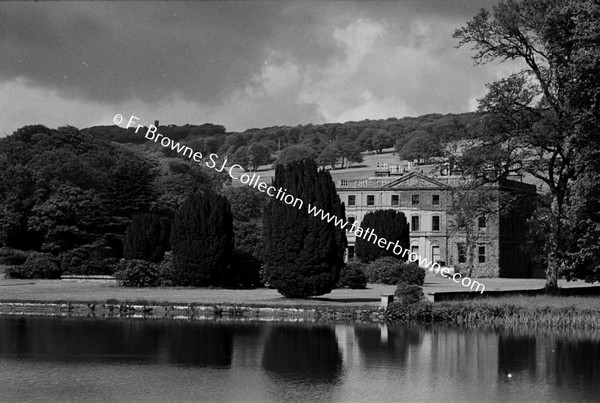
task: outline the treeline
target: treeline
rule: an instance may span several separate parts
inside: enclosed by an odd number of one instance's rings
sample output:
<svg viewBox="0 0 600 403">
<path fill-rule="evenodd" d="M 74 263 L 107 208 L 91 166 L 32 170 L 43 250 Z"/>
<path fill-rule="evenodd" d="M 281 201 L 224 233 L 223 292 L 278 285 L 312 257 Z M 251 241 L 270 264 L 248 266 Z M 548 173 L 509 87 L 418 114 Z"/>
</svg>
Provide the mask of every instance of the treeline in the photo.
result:
<svg viewBox="0 0 600 403">
<path fill-rule="evenodd" d="M 345 167 L 362 162 L 362 152 L 381 153 L 384 148 L 395 147 L 403 159 L 428 159 L 441 155 L 445 143 L 464 138 L 468 133 L 477 131 L 482 121 L 482 115 L 478 113 L 465 113 L 461 114 L 429 114 L 418 117 L 392 118 L 381 120 L 366 120 L 358 122 L 332 123 L 317 125 L 281 126 L 249 129 L 243 132 L 227 132 L 224 126 L 210 124 L 177 126 L 171 125 L 158 127 L 158 132 L 174 140 L 182 142 L 196 150 L 206 153 L 217 153 L 233 162 L 241 165 L 248 170 L 256 170 L 260 166 L 279 161 L 278 159 L 288 148 L 301 146 L 305 153 L 310 153 L 320 166 Z M 154 147 L 168 156 L 174 156 L 174 151 L 163 148 L 146 140 L 141 130 L 135 135 L 133 129 L 125 129 L 115 126 L 98 126 L 81 130 L 95 137 L 126 144 L 144 144 L 148 147 Z"/>
<path fill-rule="evenodd" d="M 229 288 L 271 286 L 286 296 L 300 298 L 328 293 L 335 287 L 365 288 L 367 278 L 364 270 L 344 265 L 346 241 L 345 231 L 310 215 L 308 211 L 289 206 L 249 187 L 231 187 L 229 176 L 181 158 L 173 158 L 153 149 L 106 140 L 69 126 L 52 129 L 40 125 L 23 127 L 0 141 L 0 243 L 0 264 L 9 266 L 5 274 L 11 278 L 58 278 L 64 274 L 87 275 L 114 275 L 122 286 L 213 286 Z M 286 163 L 277 165 L 274 186 L 285 188 L 300 198 L 344 219 L 344 210 L 329 172 L 318 169 L 317 163 L 302 153 L 306 146 L 291 146 L 284 152 Z M 375 229 L 383 231 L 393 220 L 386 218 L 373 223 Z M 374 260 L 379 256 L 358 252 L 365 263 Z M 406 229 L 406 219 L 402 216 L 397 224 Z M 401 272 L 399 265 L 391 271 Z M 382 281 L 378 274 L 373 281 Z"/>
</svg>

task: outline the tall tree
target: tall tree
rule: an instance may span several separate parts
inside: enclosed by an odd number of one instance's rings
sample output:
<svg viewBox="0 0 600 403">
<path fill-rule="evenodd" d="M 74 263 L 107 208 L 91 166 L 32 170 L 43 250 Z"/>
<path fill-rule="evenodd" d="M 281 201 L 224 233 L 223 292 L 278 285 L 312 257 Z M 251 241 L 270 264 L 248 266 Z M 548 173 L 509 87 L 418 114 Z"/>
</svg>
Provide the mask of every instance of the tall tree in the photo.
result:
<svg viewBox="0 0 600 403">
<path fill-rule="evenodd" d="M 395 243 L 397 240 L 404 250 L 409 248 L 409 226 L 405 215 L 401 212 L 389 209 L 387 210 L 377 210 L 366 214 L 360 224 L 361 228 L 366 231 L 370 229 L 380 238 L 384 238 L 388 241 Z M 385 256 L 391 256 L 402 260 L 406 260 L 406 256 L 402 257 L 393 253 L 393 250 L 382 248 L 375 244 L 361 237 L 357 236 L 356 240 L 355 251 L 356 255 L 362 262 L 367 263 Z"/>
<path fill-rule="evenodd" d="M 171 244 L 173 253 L 174 271 L 174 280 L 177 285 L 188 286 L 197 286 L 220 285 L 223 279 L 223 274 L 229 262 L 230 255 L 233 249 L 233 229 L 231 209 L 227 199 L 210 191 L 193 195 L 184 203 L 175 215 L 171 230 Z"/>
<path fill-rule="evenodd" d="M 494 179 L 507 176 L 511 172 L 527 173 L 544 182 L 550 194 L 550 230 L 546 244 L 547 255 L 546 286 L 549 290 L 556 290 L 559 270 L 564 261 L 567 243 L 565 227 L 566 206 L 569 202 L 569 187 L 582 171 L 575 162 L 586 146 L 577 127 L 581 110 L 577 106 L 577 100 L 582 95 L 572 90 L 579 78 L 579 67 L 586 62 L 582 57 L 587 50 L 597 53 L 598 45 L 597 23 L 598 5 L 595 1 L 563 0 L 550 1 L 530 0 L 519 1 L 509 0 L 500 3 L 493 8 L 493 15 L 483 9 L 465 26 L 457 30 L 453 36 L 459 40 L 459 46 L 470 44 L 476 52 L 474 58 L 477 63 L 511 60 L 519 61 L 523 67 L 521 71 L 488 85 L 488 94 L 480 101 L 479 110 L 488 114 L 485 130 L 480 135 L 483 152 L 488 145 L 497 153 L 498 147 L 510 151 L 494 174 Z M 591 41 L 580 32 L 594 33 Z"/>
<path fill-rule="evenodd" d="M 269 163 L 271 152 L 266 144 L 260 143 L 252 143 L 248 148 L 247 153 L 249 164 L 254 172 L 256 171 L 260 165 L 265 165 Z"/>
<path fill-rule="evenodd" d="M 318 218 L 308 214 L 308 203 L 345 220 L 344 207 L 339 198 L 329 172 L 323 170 L 317 171 L 316 162 L 309 160 L 305 160 L 284 165 L 278 165 L 275 172 L 274 185 L 277 188 L 287 189 L 287 193 L 303 201 L 302 209 L 272 198 L 266 207 L 264 217 L 264 226 L 265 246 L 264 255 L 269 283 L 283 295 L 290 298 L 305 298 L 310 296 L 326 294 L 334 288 L 338 278 L 340 269 L 344 266 L 344 252 L 347 243 L 344 230 Z"/>
<path fill-rule="evenodd" d="M 324 168 L 329 165 L 334 169 L 338 162 L 341 157 L 342 157 L 341 152 L 335 143 L 331 143 L 326 147 L 324 148 L 317 159 L 317 162 Z"/>
<path fill-rule="evenodd" d="M 125 259 L 138 259 L 158 263 L 161 261 L 168 246 L 168 240 L 167 235 L 169 232 L 168 225 L 165 221 L 161 221 L 160 216 L 153 214 L 140 214 L 133 216 L 131 224 L 127 227 L 123 250 Z"/>
</svg>

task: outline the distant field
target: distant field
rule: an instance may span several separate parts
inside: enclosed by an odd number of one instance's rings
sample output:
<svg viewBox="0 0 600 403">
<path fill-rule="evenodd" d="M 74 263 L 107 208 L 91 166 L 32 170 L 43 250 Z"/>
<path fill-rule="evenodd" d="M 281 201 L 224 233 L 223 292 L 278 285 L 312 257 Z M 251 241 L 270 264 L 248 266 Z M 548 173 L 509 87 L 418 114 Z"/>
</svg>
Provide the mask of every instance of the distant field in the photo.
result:
<svg viewBox="0 0 600 403">
<path fill-rule="evenodd" d="M 395 165 L 400 164 L 400 160 L 394 152 L 394 148 L 383 149 L 382 154 L 375 154 L 363 153 L 363 163 L 356 164 L 349 168 L 331 170 L 329 167 L 332 178 L 336 181 L 344 179 L 363 179 L 371 177 L 375 175 L 376 168 L 378 163 L 386 163 L 390 165 Z M 274 169 L 269 165 L 263 165 L 259 167 L 259 170 L 255 173 L 260 176 L 262 182 L 270 183 L 274 175 Z M 545 187 L 545 184 L 540 180 L 530 175 L 525 175 L 523 181 L 524 182 L 536 185 L 538 192 Z M 436 166 L 435 165 L 423 165 L 417 166 L 426 174 Z M 233 180 L 232 185 L 234 187 L 245 186 L 240 181 Z"/>
<path fill-rule="evenodd" d="M 387 163 L 391 165 L 399 164 L 399 160 L 397 156 L 393 154 L 394 148 L 384 149 L 382 154 L 373 154 L 363 153 L 364 162 L 356 164 L 349 168 L 341 169 L 329 170 L 332 176 L 335 181 L 343 179 L 360 179 L 374 176 L 376 168 L 378 163 Z M 274 169 L 269 165 L 260 166 L 256 174 L 260 176 L 262 182 L 269 183 L 274 175 Z M 233 180 L 232 186 L 236 187 L 245 185 L 240 182 Z"/>
</svg>

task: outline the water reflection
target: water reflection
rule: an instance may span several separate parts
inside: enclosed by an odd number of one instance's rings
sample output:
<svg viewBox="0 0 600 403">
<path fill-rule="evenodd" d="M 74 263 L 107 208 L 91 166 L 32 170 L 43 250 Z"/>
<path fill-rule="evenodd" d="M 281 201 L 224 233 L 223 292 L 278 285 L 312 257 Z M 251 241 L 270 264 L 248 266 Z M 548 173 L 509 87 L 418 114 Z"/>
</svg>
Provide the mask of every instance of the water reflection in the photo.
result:
<svg viewBox="0 0 600 403">
<path fill-rule="evenodd" d="M 334 330 L 329 326 L 314 326 L 310 327 L 286 324 L 273 327 L 265 340 L 262 364 L 263 368 L 268 372 L 283 378 L 298 379 L 304 379 L 312 382 L 327 383 L 334 382 L 340 374 L 342 363 L 342 356 L 339 348 Z"/>
<path fill-rule="evenodd" d="M 0 317 L 0 388 L 4 400 L 219 401 L 544 401 L 595 401 L 600 393 L 600 334 L 596 332 L 520 329 L 504 331 L 420 326 L 312 323 L 259 323 L 199 321 L 17 317 Z"/>
<path fill-rule="evenodd" d="M 201 366 L 227 367 L 231 365 L 233 348 L 233 337 L 238 327 L 222 326 L 213 322 L 191 322 L 140 320 L 117 320 L 30 318 L 4 318 L 0 330 L 0 356 L 22 359 L 73 362 L 95 362 L 99 361 L 120 362 L 151 363 L 161 362 Z M 246 333 L 259 328 L 243 327 Z"/>
<path fill-rule="evenodd" d="M 381 365 L 381 363 L 390 361 L 401 367 L 405 364 L 407 357 L 409 348 L 413 346 L 419 346 L 423 340 L 423 329 L 415 327 L 404 327 L 383 325 L 377 326 L 357 325 L 354 330 L 361 353 L 362 360 L 367 367 Z"/>
</svg>

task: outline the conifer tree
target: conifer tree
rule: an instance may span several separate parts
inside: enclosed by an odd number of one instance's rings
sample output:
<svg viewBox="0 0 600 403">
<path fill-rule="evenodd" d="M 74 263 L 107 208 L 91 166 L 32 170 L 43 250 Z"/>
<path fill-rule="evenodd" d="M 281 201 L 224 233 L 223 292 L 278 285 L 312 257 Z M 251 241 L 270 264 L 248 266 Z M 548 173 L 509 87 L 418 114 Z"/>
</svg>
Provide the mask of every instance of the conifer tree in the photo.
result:
<svg viewBox="0 0 600 403">
<path fill-rule="evenodd" d="M 387 210 L 377 210 L 366 214 L 361 222 L 360 227 L 364 230 L 372 229 L 375 234 L 380 238 L 385 238 L 387 242 L 397 242 L 402 246 L 403 250 L 409 248 L 409 227 L 404 213 L 389 209 Z M 355 251 L 356 255 L 362 262 L 367 263 L 385 256 L 391 256 L 402 260 L 406 260 L 406 256 L 402 257 L 393 253 L 393 249 L 382 248 L 376 244 L 357 236 L 356 240 Z"/>
<path fill-rule="evenodd" d="M 223 274 L 226 270 L 233 247 L 233 229 L 231 209 L 226 198 L 211 191 L 191 195 L 175 214 L 171 230 L 171 242 L 174 266 L 174 280 L 177 285 L 190 286 L 197 286 L 220 285 L 223 280 Z"/>
<path fill-rule="evenodd" d="M 273 185 L 302 200 L 303 204 L 302 209 L 272 198 L 265 209 L 264 224 L 265 249 L 264 254 L 268 282 L 284 296 L 292 298 L 302 298 L 329 293 L 335 286 L 339 276 L 339 271 L 344 266 L 343 255 L 347 243 L 344 230 L 318 218 L 308 214 L 308 204 L 312 205 L 340 218 L 345 219 L 344 207 L 339 198 L 329 172 L 323 170 L 318 172 L 316 163 L 310 159 L 277 166 Z"/>
<path fill-rule="evenodd" d="M 167 246 L 167 236 L 168 230 L 157 214 L 140 214 L 133 216 L 131 224 L 127 228 L 125 236 L 124 247 L 123 251 L 125 259 L 139 259 L 157 263 L 161 261 Z"/>
</svg>

